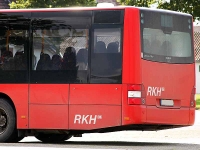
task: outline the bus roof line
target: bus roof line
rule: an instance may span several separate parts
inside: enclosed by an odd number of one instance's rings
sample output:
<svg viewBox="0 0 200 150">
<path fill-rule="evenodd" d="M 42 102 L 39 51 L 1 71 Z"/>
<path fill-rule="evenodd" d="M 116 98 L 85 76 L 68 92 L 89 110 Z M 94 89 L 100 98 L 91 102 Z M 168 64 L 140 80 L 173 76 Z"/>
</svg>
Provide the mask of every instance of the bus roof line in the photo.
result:
<svg viewBox="0 0 200 150">
<path fill-rule="evenodd" d="M 114 7 L 73 7 L 57 8 L 39 8 L 23 9 L 0 9 L 0 12 L 39 12 L 37 11 L 42 12 L 48 12 L 53 11 L 51 12 L 58 11 L 70 11 L 87 10 L 114 10 L 118 9 L 120 10 L 128 8 L 133 8 L 141 10 L 148 10 L 161 12 L 165 13 L 178 14 L 182 14 L 182 15 L 184 14 L 189 16 L 193 16 L 192 15 L 185 13 L 169 10 L 159 9 L 143 7 L 126 6 L 116 6 Z"/>
</svg>

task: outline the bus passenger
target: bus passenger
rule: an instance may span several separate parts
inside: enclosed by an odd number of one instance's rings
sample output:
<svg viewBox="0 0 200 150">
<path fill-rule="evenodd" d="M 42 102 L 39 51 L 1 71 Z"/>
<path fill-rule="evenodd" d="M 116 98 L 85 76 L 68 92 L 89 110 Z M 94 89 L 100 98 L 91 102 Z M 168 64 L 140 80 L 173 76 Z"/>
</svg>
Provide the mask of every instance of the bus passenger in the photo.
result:
<svg viewBox="0 0 200 150">
<path fill-rule="evenodd" d="M 62 70 L 76 70 L 76 52 L 74 48 L 72 47 L 67 47 L 64 54 L 63 59 L 62 66 Z"/>
</svg>

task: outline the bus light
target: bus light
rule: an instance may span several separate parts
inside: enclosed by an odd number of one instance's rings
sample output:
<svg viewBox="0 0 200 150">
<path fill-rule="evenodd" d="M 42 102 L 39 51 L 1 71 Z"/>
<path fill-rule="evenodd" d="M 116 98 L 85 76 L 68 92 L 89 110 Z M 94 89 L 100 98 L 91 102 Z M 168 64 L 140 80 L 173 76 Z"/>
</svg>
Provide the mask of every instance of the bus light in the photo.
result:
<svg viewBox="0 0 200 150">
<path fill-rule="evenodd" d="M 144 88 L 141 87 L 143 86 L 138 84 L 134 84 L 132 85 L 128 85 L 128 104 L 131 105 L 145 105 L 146 102 L 144 94 Z"/>
<path fill-rule="evenodd" d="M 135 84 L 137 85 L 128 85 L 128 90 L 131 91 L 141 91 L 141 85 Z"/>
<path fill-rule="evenodd" d="M 131 105 L 141 105 L 142 104 L 141 99 L 142 98 L 128 98 L 128 104 Z"/>
<path fill-rule="evenodd" d="M 190 107 L 194 107 L 192 108 L 196 107 L 196 103 L 195 98 L 196 88 L 194 86 L 191 93 L 190 102 Z"/>
<path fill-rule="evenodd" d="M 134 97 L 141 98 L 141 91 L 128 91 L 128 97 L 130 98 Z"/>
</svg>

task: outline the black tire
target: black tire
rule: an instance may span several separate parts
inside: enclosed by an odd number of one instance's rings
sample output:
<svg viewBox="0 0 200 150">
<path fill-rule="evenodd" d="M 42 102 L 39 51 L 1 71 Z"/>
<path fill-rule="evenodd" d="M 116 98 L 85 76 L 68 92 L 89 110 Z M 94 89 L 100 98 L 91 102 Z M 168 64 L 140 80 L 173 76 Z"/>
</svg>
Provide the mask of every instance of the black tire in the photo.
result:
<svg viewBox="0 0 200 150">
<path fill-rule="evenodd" d="M 65 140 L 66 136 L 65 134 L 48 134 L 40 133 L 36 136 L 35 136 L 37 139 L 45 143 L 54 143 L 61 142 Z"/>
<path fill-rule="evenodd" d="M 63 140 L 64 141 L 65 141 L 71 138 L 73 136 L 69 134 L 66 134 Z"/>
<path fill-rule="evenodd" d="M 23 137 L 16 137 L 12 139 L 8 142 L 11 143 L 16 143 L 22 140 L 23 139 L 25 138 Z"/>
<path fill-rule="evenodd" d="M 16 119 L 14 110 L 9 102 L 8 102 L 4 99 L 0 98 L 0 142 L 9 142 L 15 137 L 16 133 Z"/>
<path fill-rule="evenodd" d="M 16 129 L 15 132 L 12 137 L 8 142 L 11 143 L 16 143 L 20 141 L 24 138 L 24 136 L 20 136 L 19 138 L 18 133 Z"/>
</svg>

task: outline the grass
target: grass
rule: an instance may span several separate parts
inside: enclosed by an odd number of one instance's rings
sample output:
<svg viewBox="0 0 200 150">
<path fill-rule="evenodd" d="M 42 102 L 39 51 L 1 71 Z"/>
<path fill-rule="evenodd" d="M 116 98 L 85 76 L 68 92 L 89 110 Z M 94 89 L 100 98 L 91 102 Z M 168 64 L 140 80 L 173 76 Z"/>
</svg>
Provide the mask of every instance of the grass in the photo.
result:
<svg viewBox="0 0 200 150">
<path fill-rule="evenodd" d="M 195 98 L 196 100 L 196 109 L 199 109 L 200 111 L 200 94 L 196 94 Z"/>
</svg>

